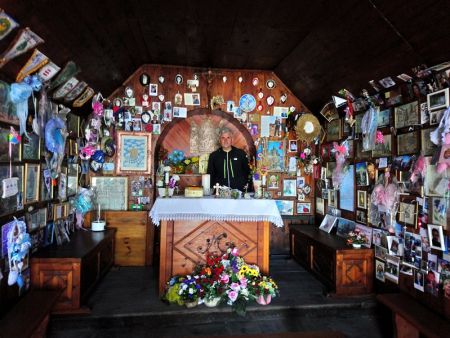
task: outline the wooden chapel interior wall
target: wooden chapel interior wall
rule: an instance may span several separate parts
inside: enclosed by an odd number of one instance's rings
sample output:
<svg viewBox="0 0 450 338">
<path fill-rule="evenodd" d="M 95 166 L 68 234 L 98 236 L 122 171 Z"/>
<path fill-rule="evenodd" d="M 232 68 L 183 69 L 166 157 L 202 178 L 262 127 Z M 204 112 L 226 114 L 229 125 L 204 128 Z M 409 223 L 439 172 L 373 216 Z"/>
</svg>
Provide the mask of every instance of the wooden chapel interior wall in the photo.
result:
<svg viewBox="0 0 450 338">
<path fill-rule="evenodd" d="M 160 102 L 162 116 L 165 102 L 171 102 L 172 107 L 178 106 L 187 108 L 187 118 L 174 118 L 161 124 L 160 134 L 152 133 L 152 179 L 155 184 L 155 174 L 158 164 L 158 152 L 164 148 L 169 151 L 176 149 L 184 151 L 185 156 L 194 156 L 189 151 L 189 127 L 191 122 L 211 118 L 216 126 L 224 122 L 234 133 L 234 145 L 247 151 L 251 156 L 255 156 L 255 145 L 259 140 L 262 116 L 273 115 L 275 106 L 286 110 L 290 107 L 295 107 L 295 111 L 310 113 L 309 109 L 296 97 L 292 93 L 272 71 L 251 70 L 214 69 L 156 65 L 146 64 L 137 69 L 127 80 L 107 98 L 112 102 L 117 98 L 124 99 L 126 87 L 133 88 L 136 106 L 141 106 L 142 94 L 149 94 L 149 86 L 143 86 L 140 82 L 140 76 L 145 73 L 150 77 L 149 84 L 157 84 L 157 94 L 165 97 L 151 96 L 151 102 Z M 268 190 L 273 199 L 288 201 L 287 203 L 292 206 L 292 215 L 284 216 L 285 228 L 271 227 L 271 253 L 289 254 L 289 223 L 312 223 L 314 214 L 314 181 L 312 175 L 306 175 L 301 171 L 306 183 L 313 189 L 301 203 L 305 203 L 310 208 L 308 213 L 297 214 L 297 196 L 293 197 L 283 196 L 283 179 L 296 179 L 298 173 L 289 173 L 285 171 L 268 173 L 278 179 L 278 188 Z M 234 117 L 233 112 L 227 112 L 227 101 L 233 101 L 235 106 L 239 106 L 239 101 L 243 94 L 251 94 L 256 100 L 257 104 L 261 103 L 263 108 L 260 112 L 256 109 L 249 113 L 247 122 L 242 123 Z M 281 137 L 274 136 L 274 125 L 270 125 L 270 140 L 282 141 L 284 153 L 284 163 L 287 167 L 290 157 L 297 157 L 305 145 L 298 141 L 297 146 L 297 152 L 288 152 L 289 140 L 296 140 L 295 131 L 282 132 Z M 200 104 L 195 106 L 185 105 L 184 93 L 198 93 L 200 97 Z M 201 180 L 199 175 L 183 175 L 182 180 L 184 184 L 200 184 Z M 224 103 L 212 110 L 210 105 L 212 97 L 222 96 Z M 200 84 L 195 92 L 187 85 L 189 80 L 193 80 L 196 75 Z M 150 197 L 150 202 L 156 198 L 156 189 L 152 188 L 145 191 Z M 181 105 L 175 104 L 175 96 L 178 92 L 184 97 Z M 177 84 L 175 78 L 179 73 L 183 78 L 182 84 Z M 269 95 L 275 99 L 272 105 L 268 105 L 266 100 Z M 129 192 L 131 192 L 131 181 L 139 176 L 129 176 Z M 129 193 L 129 211 L 134 202 L 133 198 Z M 270 80 L 276 85 L 271 89 L 265 84 Z M 283 94 L 287 94 L 287 100 L 282 103 L 281 98 Z M 261 93 L 265 96 L 260 100 L 257 93 Z M 111 158 L 106 161 L 116 162 L 116 158 Z M 258 84 L 254 85 L 253 79 L 258 79 Z M 152 202 L 143 209 L 150 209 Z M 141 128 L 145 130 L 145 124 Z M 144 106 L 143 111 L 147 110 Z M 149 133 L 144 131 L 140 133 Z"/>
</svg>

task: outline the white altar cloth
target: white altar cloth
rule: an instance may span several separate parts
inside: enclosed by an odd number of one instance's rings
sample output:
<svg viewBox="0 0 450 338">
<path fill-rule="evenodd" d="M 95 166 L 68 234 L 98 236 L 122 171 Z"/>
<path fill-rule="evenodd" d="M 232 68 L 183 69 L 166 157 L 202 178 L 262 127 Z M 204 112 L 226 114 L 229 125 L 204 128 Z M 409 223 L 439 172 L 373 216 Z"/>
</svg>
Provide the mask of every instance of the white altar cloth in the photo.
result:
<svg viewBox="0 0 450 338">
<path fill-rule="evenodd" d="M 163 198 L 158 197 L 150 212 L 150 216 L 154 225 L 159 225 L 161 220 L 205 220 L 228 221 L 248 221 L 253 222 L 264 221 L 268 221 L 279 227 L 283 226 L 282 218 L 274 200 L 264 199 L 230 199 L 208 198 L 185 198 L 181 197 Z"/>
</svg>

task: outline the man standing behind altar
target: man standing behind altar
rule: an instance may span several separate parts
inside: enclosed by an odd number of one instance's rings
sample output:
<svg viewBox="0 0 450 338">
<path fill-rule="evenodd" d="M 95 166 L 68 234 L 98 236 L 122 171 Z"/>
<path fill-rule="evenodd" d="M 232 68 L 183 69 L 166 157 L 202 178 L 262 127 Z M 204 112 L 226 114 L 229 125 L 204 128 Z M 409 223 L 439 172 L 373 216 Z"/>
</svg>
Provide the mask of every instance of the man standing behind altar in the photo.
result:
<svg viewBox="0 0 450 338">
<path fill-rule="evenodd" d="M 231 130 L 225 127 L 220 130 L 219 135 L 220 148 L 210 154 L 208 162 L 208 168 L 207 172 L 211 177 L 210 182 L 211 188 L 217 183 L 222 186 L 227 186 L 233 189 L 244 191 L 247 184 L 251 187 L 249 174 L 250 174 L 249 162 L 246 153 L 242 150 L 232 146 L 232 138 L 233 136 Z"/>
</svg>

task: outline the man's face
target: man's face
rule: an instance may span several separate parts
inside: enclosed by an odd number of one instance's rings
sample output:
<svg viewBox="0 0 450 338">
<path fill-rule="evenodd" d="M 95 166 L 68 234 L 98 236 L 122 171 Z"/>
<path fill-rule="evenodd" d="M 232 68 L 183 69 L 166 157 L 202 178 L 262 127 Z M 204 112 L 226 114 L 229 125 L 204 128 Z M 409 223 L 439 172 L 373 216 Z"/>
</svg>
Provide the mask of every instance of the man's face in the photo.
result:
<svg viewBox="0 0 450 338">
<path fill-rule="evenodd" d="M 223 150 L 227 150 L 231 149 L 232 139 L 232 137 L 230 133 L 223 133 L 220 137 L 220 145 L 222 146 Z"/>
</svg>

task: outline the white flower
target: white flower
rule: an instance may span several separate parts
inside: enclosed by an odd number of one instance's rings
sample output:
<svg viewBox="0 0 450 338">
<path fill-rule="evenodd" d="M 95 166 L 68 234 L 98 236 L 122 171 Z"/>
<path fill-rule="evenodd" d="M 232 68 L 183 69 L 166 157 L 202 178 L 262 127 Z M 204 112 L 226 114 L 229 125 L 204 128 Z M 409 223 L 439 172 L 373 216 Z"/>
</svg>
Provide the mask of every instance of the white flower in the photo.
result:
<svg viewBox="0 0 450 338">
<path fill-rule="evenodd" d="M 193 289 L 189 289 L 189 294 L 193 294 L 194 292 L 194 290 Z"/>
<path fill-rule="evenodd" d="M 163 168 L 164 172 L 170 172 L 171 171 L 171 167 L 170 166 L 166 166 Z"/>
<path fill-rule="evenodd" d="M 180 178 L 178 175 L 174 175 L 173 174 L 172 179 L 177 182 L 178 180 L 179 182 Z"/>
</svg>

